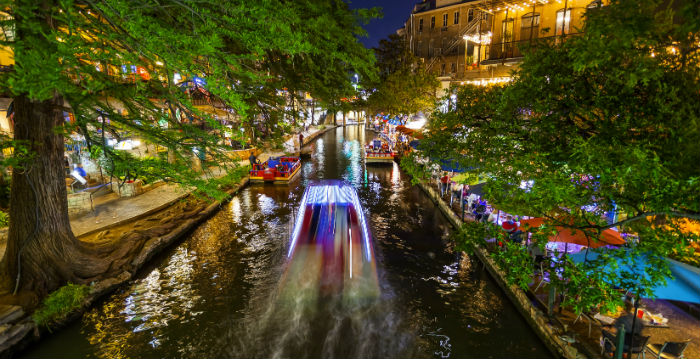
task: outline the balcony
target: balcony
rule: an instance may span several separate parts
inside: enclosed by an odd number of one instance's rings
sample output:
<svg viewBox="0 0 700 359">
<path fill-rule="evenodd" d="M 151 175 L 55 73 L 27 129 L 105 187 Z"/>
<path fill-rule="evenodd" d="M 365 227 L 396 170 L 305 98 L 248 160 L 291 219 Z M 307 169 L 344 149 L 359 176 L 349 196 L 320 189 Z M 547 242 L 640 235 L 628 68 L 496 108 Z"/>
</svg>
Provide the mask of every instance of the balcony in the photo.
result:
<svg viewBox="0 0 700 359">
<path fill-rule="evenodd" d="M 566 34 L 566 37 L 556 36 L 551 36 L 507 42 L 492 43 L 489 47 L 489 52 L 488 59 L 482 61 L 481 64 L 485 65 L 494 64 L 501 62 L 519 62 L 530 46 L 535 47 L 540 43 L 547 41 L 548 42 L 554 41 L 556 43 L 568 37 L 581 35 L 581 33 L 575 33 L 571 34 Z"/>
</svg>

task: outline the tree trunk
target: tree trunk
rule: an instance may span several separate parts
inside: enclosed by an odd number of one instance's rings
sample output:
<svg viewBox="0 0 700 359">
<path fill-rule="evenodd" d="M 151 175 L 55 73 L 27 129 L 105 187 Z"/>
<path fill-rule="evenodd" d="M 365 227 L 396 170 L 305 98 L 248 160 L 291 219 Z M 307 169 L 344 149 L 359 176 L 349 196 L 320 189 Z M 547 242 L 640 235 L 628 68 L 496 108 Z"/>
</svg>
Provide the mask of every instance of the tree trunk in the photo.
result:
<svg viewBox="0 0 700 359">
<path fill-rule="evenodd" d="M 88 249 L 83 247 L 72 233 L 68 217 L 67 196 L 63 166 L 64 138 L 54 130 L 63 123 L 63 101 L 61 96 L 55 95 L 52 99 L 41 101 L 33 101 L 24 96 L 19 96 L 14 99 L 15 117 L 14 135 L 16 140 L 25 141 L 33 156 L 22 168 L 15 168 L 12 175 L 10 211 L 10 222 L 5 261 L 11 280 L 16 281 L 19 273 L 19 289 L 33 291 L 40 295 L 45 294 L 68 281 L 79 282 L 107 269 L 104 262 L 91 260 Z"/>
</svg>

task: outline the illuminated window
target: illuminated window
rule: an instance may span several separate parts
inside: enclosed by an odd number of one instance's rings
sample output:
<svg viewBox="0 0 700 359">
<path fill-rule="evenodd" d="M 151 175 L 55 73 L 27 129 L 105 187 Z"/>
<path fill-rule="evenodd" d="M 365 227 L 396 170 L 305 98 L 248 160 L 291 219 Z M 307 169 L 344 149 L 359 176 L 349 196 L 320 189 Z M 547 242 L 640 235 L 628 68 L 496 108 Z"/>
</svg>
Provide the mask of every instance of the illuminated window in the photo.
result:
<svg viewBox="0 0 700 359">
<path fill-rule="evenodd" d="M 593 9 L 602 7 L 603 5 L 601 0 L 594 0 L 586 7 L 589 9 Z"/>
<path fill-rule="evenodd" d="M 555 34 L 560 35 L 569 33 L 569 28 L 571 16 L 571 9 L 562 9 L 556 12 L 556 17 Z"/>
<path fill-rule="evenodd" d="M 15 32 L 14 23 L 10 22 L 14 18 L 8 14 L 0 11 L 0 21 L 5 22 L 5 21 L 9 22 L 4 26 L 0 26 L 0 40 L 11 42 L 15 40 Z"/>
</svg>

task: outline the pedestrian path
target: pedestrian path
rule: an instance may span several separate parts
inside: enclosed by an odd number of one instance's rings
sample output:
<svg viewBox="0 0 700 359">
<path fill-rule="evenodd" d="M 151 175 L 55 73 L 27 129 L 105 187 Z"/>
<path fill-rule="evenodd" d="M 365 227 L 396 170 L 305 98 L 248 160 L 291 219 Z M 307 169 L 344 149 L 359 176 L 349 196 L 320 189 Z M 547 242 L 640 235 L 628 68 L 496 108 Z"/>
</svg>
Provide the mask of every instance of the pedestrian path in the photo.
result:
<svg viewBox="0 0 700 359">
<path fill-rule="evenodd" d="M 170 205 L 175 201 L 185 197 L 191 191 L 173 184 L 165 184 L 134 197 L 124 198 L 119 198 L 117 194 L 113 193 L 95 199 L 94 207 L 94 211 L 79 217 L 70 219 L 71 227 L 75 236 L 78 237 L 115 226 L 158 211 Z"/>
<path fill-rule="evenodd" d="M 94 210 L 86 214 L 69 219 L 75 237 L 80 237 L 126 223 L 166 208 L 176 201 L 185 197 L 193 190 L 173 184 L 163 184 L 135 197 L 120 198 L 116 192 L 97 197 L 93 201 Z M 220 177 L 225 175 L 225 168 L 217 167 L 206 168 L 202 177 L 207 178 Z M 311 142 L 317 133 L 326 129 L 310 128 L 303 133 L 305 145 Z M 285 153 L 280 151 L 274 152 L 268 151 L 260 154 L 258 158 L 262 163 L 270 157 L 284 155 Z M 0 256 L 4 255 L 6 244 L 6 228 L 0 232 Z M 285 142 L 294 146 L 295 135 L 293 135 Z M 244 166 L 248 165 L 248 159 L 239 161 L 239 165 Z"/>
</svg>

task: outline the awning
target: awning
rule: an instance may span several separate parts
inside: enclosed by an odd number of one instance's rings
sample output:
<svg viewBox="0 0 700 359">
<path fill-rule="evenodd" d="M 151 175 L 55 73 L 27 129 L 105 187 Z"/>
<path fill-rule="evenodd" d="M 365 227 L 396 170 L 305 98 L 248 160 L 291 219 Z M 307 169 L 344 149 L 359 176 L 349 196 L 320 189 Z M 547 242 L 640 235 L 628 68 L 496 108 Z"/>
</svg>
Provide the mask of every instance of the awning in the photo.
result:
<svg viewBox="0 0 700 359">
<path fill-rule="evenodd" d="M 555 228 L 557 233 L 549 237 L 549 242 L 555 242 L 570 243 L 596 248 L 611 245 L 619 246 L 624 244 L 625 242 L 620 233 L 612 229 L 607 229 L 601 232 L 599 240 L 589 239 L 583 231 L 556 225 Z M 525 230 L 531 230 L 539 227 L 544 224 L 545 218 L 539 217 L 520 221 L 521 227 Z"/>
</svg>

